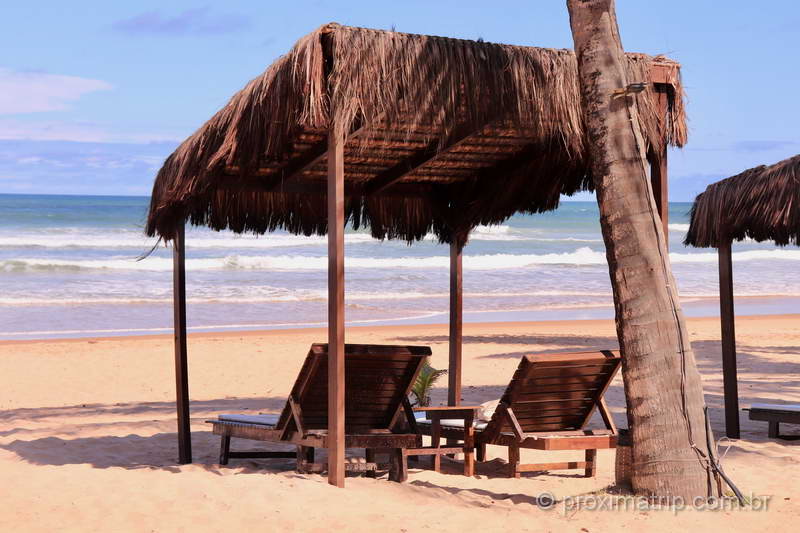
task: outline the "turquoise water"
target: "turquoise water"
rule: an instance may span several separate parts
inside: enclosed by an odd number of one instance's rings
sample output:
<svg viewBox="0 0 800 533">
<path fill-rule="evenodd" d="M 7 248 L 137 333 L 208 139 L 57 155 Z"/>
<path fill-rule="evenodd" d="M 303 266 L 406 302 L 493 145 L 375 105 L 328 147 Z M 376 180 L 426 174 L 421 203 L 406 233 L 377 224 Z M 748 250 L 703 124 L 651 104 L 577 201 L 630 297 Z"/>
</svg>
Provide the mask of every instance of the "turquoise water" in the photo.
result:
<svg viewBox="0 0 800 533">
<path fill-rule="evenodd" d="M 146 259 L 137 260 L 157 242 L 142 235 L 148 200 L 143 197 L 0 195 L 0 338 L 12 339 L 170 332 L 171 324 L 171 252 L 162 246 Z M 558 211 L 540 215 L 513 217 L 499 226 L 477 228 L 464 252 L 464 308 L 467 321 L 569 319 L 613 316 L 612 297 L 595 202 L 563 202 Z M 254 238 L 193 227 L 187 231 L 187 263 L 188 323 L 192 331 L 315 326 L 326 323 L 326 241 L 324 237 L 300 237 L 280 232 Z M 430 239 L 414 244 L 375 241 L 365 232 L 348 231 L 346 238 L 346 313 L 349 324 L 371 324 L 446 322 L 448 307 L 448 248 Z M 796 273 L 800 260 L 800 250 L 746 242 L 734 246 L 737 311 L 741 313 L 794 312 L 800 291 Z M 689 203 L 671 203 L 670 208 L 670 248 L 673 267 L 687 314 L 708 315 L 717 314 L 717 265 L 715 251 L 684 248 L 681 243 L 688 225 Z"/>
</svg>

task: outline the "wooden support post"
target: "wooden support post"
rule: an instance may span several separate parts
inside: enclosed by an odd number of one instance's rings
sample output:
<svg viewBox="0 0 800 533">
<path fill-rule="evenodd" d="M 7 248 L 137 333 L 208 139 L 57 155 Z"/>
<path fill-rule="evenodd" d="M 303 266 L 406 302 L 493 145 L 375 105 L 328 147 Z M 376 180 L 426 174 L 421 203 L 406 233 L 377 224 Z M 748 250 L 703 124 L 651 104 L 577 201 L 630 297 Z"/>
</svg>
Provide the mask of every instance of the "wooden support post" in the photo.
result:
<svg viewBox="0 0 800 533">
<path fill-rule="evenodd" d="M 652 158 L 651 163 L 651 179 L 654 196 L 662 224 L 666 246 L 669 248 L 669 226 L 668 183 L 667 156 L 666 147 L 662 153 Z"/>
<path fill-rule="evenodd" d="M 740 432 L 735 333 L 731 245 L 731 240 L 724 238 L 718 247 L 719 269 L 720 297 L 721 336 L 722 346 L 722 362 L 724 393 L 726 435 L 730 438 L 740 438 Z"/>
<path fill-rule="evenodd" d="M 345 425 L 344 400 L 345 396 L 344 353 L 344 163 L 343 149 L 344 140 L 333 125 L 328 136 L 328 175 L 327 179 L 328 213 L 328 396 L 328 483 L 338 487 L 344 487 L 345 468 Z"/>
<path fill-rule="evenodd" d="M 650 174 L 653 193 L 656 204 L 661 220 L 665 239 L 668 250 L 669 246 L 669 230 L 668 225 L 669 219 L 668 186 L 667 146 L 658 154 L 652 149 L 648 155 L 648 160 L 650 164 Z M 669 111 L 669 95 L 666 85 L 656 85 L 657 107 L 661 120 L 666 124 L 667 118 Z M 664 81 L 659 78 L 659 81 Z"/>
<path fill-rule="evenodd" d="M 463 291 L 462 264 L 462 246 L 459 238 L 450 245 L 450 302 L 449 325 L 449 357 L 448 380 L 448 405 L 453 406 L 459 405 L 461 400 L 462 378 L 462 371 Z"/>
<path fill-rule="evenodd" d="M 192 462 L 191 436 L 189 404 L 187 350 L 186 317 L 185 259 L 185 241 L 184 226 L 180 224 L 173 242 L 173 297 L 174 319 L 174 338 L 177 416 L 179 460 L 179 464 L 187 464 Z"/>
</svg>

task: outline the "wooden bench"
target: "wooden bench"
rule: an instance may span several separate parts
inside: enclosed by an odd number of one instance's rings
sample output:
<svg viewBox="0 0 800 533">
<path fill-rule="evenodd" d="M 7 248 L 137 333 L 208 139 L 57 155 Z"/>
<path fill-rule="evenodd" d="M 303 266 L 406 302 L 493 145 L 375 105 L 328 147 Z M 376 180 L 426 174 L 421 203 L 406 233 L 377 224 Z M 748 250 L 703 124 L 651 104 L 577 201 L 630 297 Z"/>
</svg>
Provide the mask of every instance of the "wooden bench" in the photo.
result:
<svg viewBox="0 0 800 533">
<path fill-rule="evenodd" d="M 768 438 L 779 438 L 788 440 L 800 438 L 800 436 L 784 436 L 780 435 L 780 423 L 800 424 L 800 404 L 752 404 L 749 409 L 743 409 L 749 412 L 749 420 L 768 421 Z"/>
</svg>

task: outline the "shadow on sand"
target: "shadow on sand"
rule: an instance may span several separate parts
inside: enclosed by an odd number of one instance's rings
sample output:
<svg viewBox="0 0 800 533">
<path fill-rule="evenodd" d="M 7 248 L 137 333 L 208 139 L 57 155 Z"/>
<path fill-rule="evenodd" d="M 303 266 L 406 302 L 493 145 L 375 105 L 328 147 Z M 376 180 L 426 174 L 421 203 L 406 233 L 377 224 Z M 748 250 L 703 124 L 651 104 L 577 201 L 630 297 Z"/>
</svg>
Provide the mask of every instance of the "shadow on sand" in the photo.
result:
<svg viewBox="0 0 800 533">
<path fill-rule="evenodd" d="M 175 405 L 171 402 L 135 402 L 122 404 L 92 404 L 47 408 L 22 408 L 0 412 L 0 425 L 6 429 L 0 432 L 0 449 L 13 453 L 29 463 L 44 465 L 89 464 L 98 468 L 153 468 L 177 471 L 177 437 L 175 433 Z M 773 402 L 777 390 L 788 399 L 800 397 L 800 347 L 740 346 L 738 348 L 740 402 L 742 407 L 758 402 Z M 256 472 L 278 472 L 294 470 L 294 460 L 234 460 L 229 467 L 216 466 L 219 441 L 202 422 L 224 412 L 279 412 L 285 404 L 285 397 L 261 397 L 257 398 L 228 398 L 192 402 L 194 461 L 212 472 L 224 467 Z M 719 343 L 715 341 L 693 342 L 699 368 L 706 378 L 705 393 L 713 429 L 718 437 L 724 435 L 724 416 Z M 465 343 L 529 344 L 561 344 L 563 351 L 613 345 L 615 339 L 607 337 L 562 336 L 487 335 L 465 337 Z M 621 380 L 615 380 L 606 394 L 618 425 L 626 426 L 624 395 Z M 741 413 L 742 441 L 768 442 L 766 423 L 750 421 Z M 506 385 L 474 386 L 464 383 L 465 401 L 501 397 Z M 478 473 L 489 477 L 502 476 L 504 461 L 496 459 L 478 466 Z M 249 441 L 234 441 L 237 449 L 286 450 L 292 447 Z M 395 339 L 404 342 L 446 342 L 446 336 L 408 336 Z M 769 361 L 769 353 L 798 354 L 798 363 Z M 448 466 L 445 460 L 444 472 L 456 474 L 461 470 L 457 463 Z M 486 356 L 516 358 L 527 352 L 513 352 Z M 782 431 L 790 435 L 798 433 L 797 426 L 786 425 Z M 798 446 L 800 442 L 780 440 L 782 446 Z M 423 460 L 410 468 L 427 468 L 427 462 Z M 740 450 L 734 445 L 730 453 L 755 453 Z M 435 391 L 436 396 L 444 395 L 444 386 Z"/>
</svg>

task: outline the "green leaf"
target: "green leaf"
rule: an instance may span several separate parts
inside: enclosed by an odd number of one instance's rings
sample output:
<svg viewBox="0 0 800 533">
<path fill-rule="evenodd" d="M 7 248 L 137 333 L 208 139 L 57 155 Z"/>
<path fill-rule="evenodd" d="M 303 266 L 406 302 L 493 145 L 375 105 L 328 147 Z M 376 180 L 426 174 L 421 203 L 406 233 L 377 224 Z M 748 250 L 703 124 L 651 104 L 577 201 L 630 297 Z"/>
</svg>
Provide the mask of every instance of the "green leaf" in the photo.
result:
<svg viewBox="0 0 800 533">
<path fill-rule="evenodd" d="M 426 361 L 417 378 L 411 390 L 411 394 L 413 397 L 413 404 L 417 406 L 424 407 L 430 405 L 430 392 L 438 380 L 447 373 L 447 370 L 438 370 L 434 368 Z"/>
</svg>

